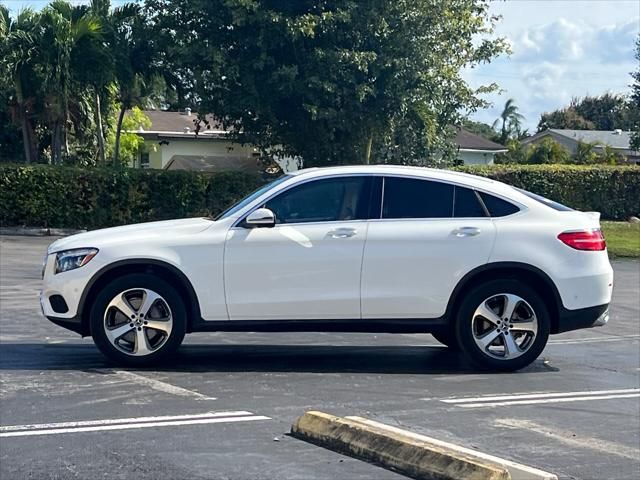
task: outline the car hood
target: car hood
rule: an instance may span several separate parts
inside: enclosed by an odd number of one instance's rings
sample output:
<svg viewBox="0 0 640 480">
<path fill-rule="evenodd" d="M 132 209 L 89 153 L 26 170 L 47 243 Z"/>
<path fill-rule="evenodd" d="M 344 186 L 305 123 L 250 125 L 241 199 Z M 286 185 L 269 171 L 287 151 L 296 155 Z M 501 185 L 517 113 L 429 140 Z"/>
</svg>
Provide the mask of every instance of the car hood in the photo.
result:
<svg viewBox="0 0 640 480">
<path fill-rule="evenodd" d="M 65 237 L 54 242 L 48 247 L 48 254 L 68 249 L 94 247 L 99 249 L 103 246 L 124 243 L 136 243 L 149 242 L 149 240 L 169 236 L 173 239 L 177 236 L 194 234 L 203 231 L 215 223 L 211 220 L 206 218 L 191 218 L 186 219 L 152 222 L 102 229 Z"/>
</svg>

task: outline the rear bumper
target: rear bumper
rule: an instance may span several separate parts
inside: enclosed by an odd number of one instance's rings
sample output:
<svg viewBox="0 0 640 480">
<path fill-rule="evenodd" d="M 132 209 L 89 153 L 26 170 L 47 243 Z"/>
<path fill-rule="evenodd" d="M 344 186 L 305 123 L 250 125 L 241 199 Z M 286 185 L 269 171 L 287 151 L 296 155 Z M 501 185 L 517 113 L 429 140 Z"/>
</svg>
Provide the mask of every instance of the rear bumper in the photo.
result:
<svg viewBox="0 0 640 480">
<path fill-rule="evenodd" d="M 561 306 L 558 325 L 558 329 L 555 333 L 561 333 L 579 329 L 596 327 L 605 325 L 608 321 L 609 317 L 609 303 L 606 304 L 574 310 L 569 310 Z"/>
</svg>

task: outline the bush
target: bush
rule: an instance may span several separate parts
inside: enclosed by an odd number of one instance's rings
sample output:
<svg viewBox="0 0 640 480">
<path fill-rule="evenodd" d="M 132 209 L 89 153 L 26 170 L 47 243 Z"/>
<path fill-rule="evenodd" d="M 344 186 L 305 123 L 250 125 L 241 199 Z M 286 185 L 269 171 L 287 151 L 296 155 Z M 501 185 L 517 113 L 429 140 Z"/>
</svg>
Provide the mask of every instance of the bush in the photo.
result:
<svg viewBox="0 0 640 480">
<path fill-rule="evenodd" d="M 0 225 L 11 226 L 15 225 L 92 229 L 125 224 L 185 217 L 214 215 L 259 186 L 264 180 L 257 175 L 238 172 L 227 172 L 213 175 L 190 172 L 170 172 L 159 170 L 134 170 L 84 169 L 71 167 L 31 166 L 6 165 L 0 165 Z"/>
<path fill-rule="evenodd" d="M 599 211 L 604 219 L 624 219 L 640 213 L 640 168 L 631 166 L 614 166 L 530 165 L 524 166 L 504 165 L 494 166 L 475 166 L 459 167 L 458 170 L 477 175 L 484 176 L 533 192 L 582 211 Z"/>
<path fill-rule="evenodd" d="M 131 223 L 197 216 L 215 215 L 259 186 L 266 180 L 257 175 L 238 172 L 211 174 L 128 169 L 124 170 L 86 169 L 68 167 L 4 165 L 0 165 L 0 225 L 93 229 Z M 625 219 L 640 212 L 640 167 L 597 166 L 585 167 L 562 165 L 530 166 L 497 165 L 493 166 L 457 167 L 462 171 L 487 177 L 523 188 L 584 211 L 600 211 L 605 219 Z"/>
</svg>

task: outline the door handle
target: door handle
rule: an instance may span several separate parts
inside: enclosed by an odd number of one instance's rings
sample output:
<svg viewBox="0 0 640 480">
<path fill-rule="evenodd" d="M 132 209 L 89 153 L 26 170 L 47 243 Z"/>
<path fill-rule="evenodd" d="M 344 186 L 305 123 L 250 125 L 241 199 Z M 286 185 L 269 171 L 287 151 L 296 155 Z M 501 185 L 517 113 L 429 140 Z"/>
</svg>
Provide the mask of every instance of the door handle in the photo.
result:
<svg viewBox="0 0 640 480">
<path fill-rule="evenodd" d="M 455 229 L 452 233 L 457 237 L 470 237 L 479 235 L 482 231 L 478 228 L 476 227 L 462 227 Z"/>
<path fill-rule="evenodd" d="M 337 228 L 339 229 L 332 230 L 328 232 L 328 236 L 338 239 L 341 238 L 347 238 L 355 236 L 357 234 L 357 230 L 353 228 Z"/>
</svg>

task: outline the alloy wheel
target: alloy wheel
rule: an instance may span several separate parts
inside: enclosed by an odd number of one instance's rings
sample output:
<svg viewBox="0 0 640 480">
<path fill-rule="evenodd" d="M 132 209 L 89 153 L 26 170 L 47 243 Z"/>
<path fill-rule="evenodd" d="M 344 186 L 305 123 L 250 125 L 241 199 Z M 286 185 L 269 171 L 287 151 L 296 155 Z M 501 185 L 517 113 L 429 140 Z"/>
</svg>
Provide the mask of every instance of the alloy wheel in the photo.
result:
<svg viewBox="0 0 640 480">
<path fill-rule="evenodd" d="M 104 315 L 104 330 L 109 341 L 116 349 L 126 354 L 134 356 L 146 356 L 159 350 L 169 339 L 173 326 L 173 318 L 171 310 L 166 300 L 155 291 L 144 288 L 134 288 L 118 293 L 107 305 Z"/>
<path fill-rule="evenodd" d="M 471 324 L 474 341 L 480 350 L 488 356 L 501 360 L 511 360 L 520 356 L 529 350 L 534 343 L 538 330 L 538 320 L 534 310 L 526 300 L 515 294 L 501 293 L 492 296 L 484 300 L 476 309 L 472 317 Z"/>
</svg>

